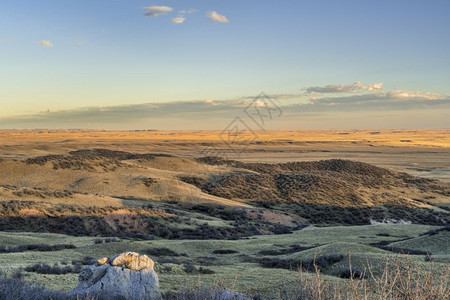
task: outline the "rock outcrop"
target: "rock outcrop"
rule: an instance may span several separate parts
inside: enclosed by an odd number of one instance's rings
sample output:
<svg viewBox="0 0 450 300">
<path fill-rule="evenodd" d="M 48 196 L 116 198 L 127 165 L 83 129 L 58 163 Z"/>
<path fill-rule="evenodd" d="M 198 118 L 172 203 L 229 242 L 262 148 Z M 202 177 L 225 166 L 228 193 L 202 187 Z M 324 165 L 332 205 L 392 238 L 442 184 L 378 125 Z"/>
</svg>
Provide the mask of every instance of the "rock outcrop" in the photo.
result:
<svg viewBox="0 0 450 300">
<path fill-rule="evenodd" d="M 81 271 L 79 275 L 79 284 L 69 294 L 69 296 L 83 298 L 87 296 L 97 296 L 101 299 L 151 300 L 161 299 L 161 295 L 159 289 L 159 283 L 157 275 L 154 270 L 154 262 L 147 256 L 132 252 L 127 252 L 109 258 L 105 257 L 98 260 L 97 263 L 90 266 Z"/>
</svg>

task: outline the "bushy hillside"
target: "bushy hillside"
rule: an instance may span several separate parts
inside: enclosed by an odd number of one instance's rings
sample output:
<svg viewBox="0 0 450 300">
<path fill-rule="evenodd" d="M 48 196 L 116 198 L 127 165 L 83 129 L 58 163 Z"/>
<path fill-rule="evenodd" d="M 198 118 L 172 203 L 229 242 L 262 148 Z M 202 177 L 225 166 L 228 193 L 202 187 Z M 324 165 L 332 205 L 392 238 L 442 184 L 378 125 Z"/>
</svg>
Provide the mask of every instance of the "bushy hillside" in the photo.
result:
<svg viewBox="0 0 450 300">
<path fill-rule="evenodd" d="M 313 162 L 297 162 L 277 164 L 249 163 L 244 163 L 237 161 L 228 161 L 215 157 L 206 157 L 197 160 L 201 162 L 213 165 L 226 165 L 240 170 L 233 172 L 217 175 L 213 174 L 207 179 L 203 178 L 189 177 L 181 178 L 186 182 L 194 184 L 206 192 L 221 197 L 237 200 L 247 201 L 296 202 L 314 204 L 325 204 L 335 206 L 361 206 L 394 205 L 413 207 L 419 207 L 435 202 L 448 202 L 450 198 L 450 187 L 435 180 L 429 179 L 417 178 L 404 173 L 395 172 L 365 163 L 343 160 L 328 160 Z"/>
<path fill-rule="evenodd" d="M 228 238 L 237 236 L 279 232 L 281 228 L 271 228 L 278 223 L 291 229 L 306 223 L 359 225 L 374 222 L 407 222 L 425 224 L 443 225 L 449 223 L 449 214 L 444 204 L 450 203 L 450 185 L 436 180 L 419 178 L 364 163 L 345 160 L 328 160 L 309 162 L 296 162 L 272 164 L 264 163 L 247 163 L 212 157 L 192 159 L 157 153 L 133 153 L 103 149 L 88 149 L 70 152 L 66 155 L 50 155 L 31 158 L 25 160 L 3 159 L 0 163 L 0 200 L 33 201 L 57 205 L 68 205 L 76 210 L 78 206 L 119 207 L 127 206 L 127 200 L 137 199 L 139 206 L 155 203 L 171 203 L 181 216 L 197 205 L 228 207 L 239 216 L 244 216 L 234 224 L 221 224 L 221 234 L 210 234 Z M 200 225 L 183 222 L 182 230 L 195 229 Z M 201 213 L 214 217 L 218 210 L 208 208 Z M 135 230 L 131 221 L 124 225 L 128 232 Z M 87 230 L 95 226 L 86 226 L 83 230 L 93 234 L 98 231 Z M 230 226 L 239 230 L 230 233 Z M 184 233 L 180 236 L 199 236 Z M 88 216 L 103 219 L 98 216 Z"/>
</svg>

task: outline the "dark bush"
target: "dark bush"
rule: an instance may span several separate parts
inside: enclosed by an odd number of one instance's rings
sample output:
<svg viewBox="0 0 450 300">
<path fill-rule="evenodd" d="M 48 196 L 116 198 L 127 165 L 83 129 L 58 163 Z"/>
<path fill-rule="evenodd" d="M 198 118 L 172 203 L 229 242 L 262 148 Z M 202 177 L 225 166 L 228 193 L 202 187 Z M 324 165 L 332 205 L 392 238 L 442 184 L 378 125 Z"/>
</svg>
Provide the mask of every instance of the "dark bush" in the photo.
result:
<svg viewBox="0 0 450 300">
<path fill-rule="evenodd" d="M 431 254 L 429 255 L 427 255 L 424 257 L 424 261 L 428 262 L 432 262 L 433 260 L 433 258 Z"/>
<path fill-rule="evenodd" d="M 184 269 L 186 273 L 194 273 L 196 271 L 196 267 L 192 264 L 191 263 L 187 263 L 185 264 L 184 265 Z"/>
<path fill-rule="evenodd" d="M 72 260 L 72 265 L 91 265 L 95 263 L 96 261 L 93 257 L 89 256 L 86 256 L 80 260 Z"/>
<path fill-rule="evenodd" d="M 292 270 L 297 270 L 301 267 L 305 271 L 314 271 L 316 267 L 320 270 L 328 267 L 342 260 L 344 256 L 339 254 L 335 255 L 323 255 L 318 257 L 314 259 L 304 260 L 287 259 L 273 258 L 268 258 L 266 257 L 262 258 L 250 259 L 259 263 L 262 267 L 269 268 L 278 268 Z"/>
<path fill-rule="evenodd" d="M 333 255 L 324 255 L 317 257 L 315 261 L 314 260 L 308 261 L 311 265 L 315 263 L 318 267 L 320 269 L 326 268 L 336 263 L 341 261 L 344 257 L 344 256 L 340 254 L 337 254 Z"/>
<path fill-rule="evenodd" d="M 255 259 L 260 265 L 261 267 L 268 268 L 276 268 L 292 270 L 298 270 L 301 264 L 300 261 L 296 260 L 289 259 L 269 258 L 257 258 L 259 259 Z"/>
<path fill-rule="evenodd" d="M 216 271 L 206 268 L 200 267 L 198 270 L 199 273 L 204 274 L 214 274 L 215 272 Z"/>
<path fill-rule="evenodd" d="M 206 266 L 221 265 L 221 264 L 216 257 L 210 256 L 203 256 L 201 257 L 197 257 L 195 260 L 196 263 L 200 265 Z"/>
<path fill-rule="evenodd" d="M 36 264 L 25 267 L 25 271 L 30 272 L 34 272 L 40 274 L 53 274 L 60 275 L 70 273 L 77 273 L 74 269 L 69 266 L 67 266 L 61 267 L 57 265 L 51 266 L 47 264 L 37 263 L 39 264 Z"/>
<path fill-rule="evenodd" d="M 57 251 L 67 249 L 72 249 L 76 248 L 76 246 L 72 244 L 58 244 L 54 245 L 40 244 L 26 244 L 24 245 L 14 246 L 10 246 L 0 245 L 0 253 L 12 253 L 16 252 L 35 251 Z"/>
<path fill-rule="evenodd" d="M 348 269 L 343 270 L 339 275 L 340 278 L 344 278 L 351 279 L 349 278 L 356 279 L 360 279 L 367 278 L 367 276 L 363 274 L 363 273 L 356 269 L 351 268 L 353 269 L 348 268 Z"/>
<path fill-rule="evenodd" d="M 431 236 L 434 235 L 438 234 L 439 232 L 450 231 L 450 225 L 445 226 L 440 228 L 430 230 L 421 234 L 420 235 L 420 236 L 429 235 Z"/>
<path fill-rule="evenodd" d="M 163 269 L 164 272 L 168 272 L 172 271 L 173 267 L 171 266 L 164 266 Z"/>
<path fill-rule="evenodd" d="M 164 258 L 156 258 L 155 261 L 157 261 L 159 263 L 165 263 L 180 264 L 180 263 L 177 259 L 173 258 L 166 258 L 162 257 Z"/>
<path fill-rule="evenodd" d="M 172 256 L 176 257 L 179 256 L 188 256 L 184 253 L 180 254 L 171 250 L 170 249 L 161 247 L 162 248 L 150 248 L 146 250 L 142 251 L 146 254 L 156 256 Z"/>
<path fill-rule="evenodd" d="M 117 242 L 120 240 L 116 237 L 111 237 L 109 238 L 98 238 L 94 239 L 94 243 L 97 244 L 108 243 Z"/>
<path fill-rule="evenodd" d="M 213 254 L 229 254 L 240 253 L 237 250 L 229 249 L 218 249 L 213 251 Z"/>
<path fill-rule="evenodd" d="M 369 244 L 371 245 L 381 249 L 384 250 L 400 254 L 415 255 L 420 255 L 431 256 L 432 254 L 431 252 L 414 249 L 396 247 L 388 245 L 392 242 L 390 241 L 381 241 L 381 242 Z"/>
<path fill-rule="evenodd" d="M 375 234 L 378 236 L 388 237 L 391 236 L 390 233 L 384 232 L 380 233 Z"/>
<path fill-rule="evenodd" d="M 272 249 L 262 250 L 258 252 L 259 254 L 263 255 L 267 255 L 272 256 L 289 254 L 299 252 L 317 247 L 318 246 L 306 246 L 294 245 L 296 244 L 292 245 L 291 244 L 290 248 L 281 249 L 275 250 L 277 249 Z"/>
</svg>

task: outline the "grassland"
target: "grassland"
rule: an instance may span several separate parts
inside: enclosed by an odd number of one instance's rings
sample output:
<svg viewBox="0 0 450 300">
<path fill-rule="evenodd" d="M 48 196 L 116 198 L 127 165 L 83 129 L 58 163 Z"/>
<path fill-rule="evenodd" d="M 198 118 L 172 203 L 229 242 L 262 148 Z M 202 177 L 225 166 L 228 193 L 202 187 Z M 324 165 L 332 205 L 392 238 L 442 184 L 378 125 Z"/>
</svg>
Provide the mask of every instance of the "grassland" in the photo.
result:
<svg viewBox="0 0 450 300">
<path fill-rule="evenodd" d="M 124 239 L 116 242 L 96 244 L 95 237 L 76 237 L 64 235 L 40 233 L 4 232 L 0 233 L 0 243 L 4 245 L 17 245 L 34 243 L 53 244 L 67 243 L 74 244 L 77 248 L 51 252 L 28 251 L 17 253 L 0 253 L 0 265 L 9 273 L 35 263 L 60 264 L 64 261 L 80 260 L 87 256 L 97 258 L 127 251 L 147 252 L 151 249 L 161 249 L 158 255 L 150 255 L 156 262 L 156 269 L 160 277 L 161 289 L 165 291 L 181 289 L 188 282 L 197 282 L 201 280 L 204 284 L 219 282 L 229 286 L 234 285 L 236 290 L 247 293 L 274 296 L 278 287 L 294 284 L 297 279 L 298 273 L 295 267 L 291 270 L 284 268 L 263 267 L 258 261 L 274 259 L 297 261 L 304 261 L 326 255 L 342 255 L 344 258 L 322 270 L 328 280 L 343 280 L 338 278 L 340 272 L 348 267 L 348 256 L 351 256 L 353 267 L 363 271 L 367 263 L 377 266 L 386 257 L 407 257 L 418 264 L 429 264 L 423 255 L 403 255 L 380 249 L 370 244 L 386 241 L 393 245 L 418 249 L 431 252 L 436 264 L 450 264 L 450 235 L 448 230 L 431 236 L 420 236 L 421 234 L 439 227 L 422 225 L 371 225 L 365 226 L 320 227 L 311 226 L 291 234 L 259 236 L 238 240 L 163 240 L 144 241 Z M 30 273 L 24 272 L 26 279 L 40 282 L 50 288 L 68 290 L 77 284 L 77 274 L 55 275 Z M 286 249 L 292 249 L 293 245 L 313 248 L 280 255 L 261 255 Z M 192 264 L 197 268 L 202 267 L 214 271 L 213 275 L 196 272 L 186 272 L 186 264 Z M 215 254 L 214 250 L 232 250 L 236 253 L 224 254 Z M 427 239 L 427 244 L 415 243 L 417 239 Z"/>
</svg>

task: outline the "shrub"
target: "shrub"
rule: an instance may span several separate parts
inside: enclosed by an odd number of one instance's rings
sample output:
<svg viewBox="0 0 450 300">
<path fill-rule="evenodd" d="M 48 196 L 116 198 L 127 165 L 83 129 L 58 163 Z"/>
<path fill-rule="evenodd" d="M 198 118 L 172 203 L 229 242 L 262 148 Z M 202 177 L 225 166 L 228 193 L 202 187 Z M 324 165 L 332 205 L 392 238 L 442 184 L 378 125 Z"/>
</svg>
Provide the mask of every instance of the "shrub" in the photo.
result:
<svg viewBox="0 0 450 300">
<path fill-rule="evenodd" d="M 229 249 L 218 249 L 213 251 L 213 254 L 229 254 L 240 253 L 237 250 Z"/>
<path fill-rule="evenodd" d="M 386 243 L 381 242 L 380 243 L 370 244 L 384 250 L 399 254 L 416 255 L 420 255 L 431 256 L 432 254 L 431 252 L 414 249 L 405 248 L 395 247 L 387 245 L 384 244 Z"/>
<path fill-rule="evenodd" d="M 378 236 L 387 237 L 391 236 L 390 233 L 384 232 L 380 233 L 375 234 Z"/>
<path fill-rule="evenodd" d="M 434 235 L 438 234 L 439 232 L 450 231 L 450 225 L 446 225 L 446 226 L 440 228 L 434 229 L 432 229 L 428 231 L 421 234 L 420 235 L 420 236 L 429 235 L 431 236 Z"/>
<path fill-rule="evenodd" d="M 218 261 L 217 257 L 209 256 L 200 256 L 202 257 L 197 257 L 194 262 L 200 265 L 207 266 L 217 265 L 221 265 L 222 264 Z"/>
<path fill-rule="evenodd" d="M 72 244 L 58 244 L 54 245 L 40 244 L 26 244 L 24 245 L 15 246 L 11 246 L 9 247 L 4 245 L 0 245 L 0 253 L 12 253 L 16 252 L 35 251 L 58 251 L 66 249 L 72 249 L 76 248 L 76 246 Z"/>
<path fill-rule="evenodd" d="M 367 277 L 363 274 L 363 273 L 356 269 L 352 269 L 348 268 L 340 272 L 339 276 L 340 278 L 344 278 L 351 279 L 349 278 L 356 279 L 362 279 Z"/>
<path fill-rule="evenodd" d="M 206 268 L 200 267 L 198 270 L 199 273 L 204 274 L 214 274 L 215 272 L 216 271 Z"/>
<path fill-rule="evenodd" d="M 72 265 L 91 265 L 95 263 L 96 261 L 93 257 L 89 256 L 86 256 L 80 260 L 72 260 Z"/>
<path fill-rule="evenodd" d="M 274 258 L 257 258 L 253 260 L 259 263 L 262 267 L 269 268 L 278 268 L 292 270 L 297 270 L 301 267 L 302 270 L 307 271 L 315 271 L 316 267 L 320 270 L 328 267 L 342 260 L 344 256 L 339 254 L 337 255 L 323 255 L 313 259 L 305 260 L 286 259 Z"/>
<path fill-rule="evenodd" d="M 105 239 L 99 238 L 94 239 L 94 243 L 96 244 L 109 243 L 121 241 L 116 237 L 111 237 L 107 238 L 103 238 Z"/>
<path fill-rule="evenodd" d="M 186 273 L 192 273 L 196 271 L 196 267 L 192 264 L 191 263 L 187 263 L 185 264 L 184 265 L 184 269 Z"/>
<path fill-rule="evenodd" d="M 30 272 L 34 272 L 40 274 L 53 274 L 60 275 L 70 273 L 79 273 L 69 266 L 67 266 L 61 267 L 55 264 L 56 265 L 51 266 L 47 264 L 38 263 L 36 264 L 25 267 L 25 271 Z"/>
<path fill-rule="evenodd" d="M 177 259 L 173 258 L 166 258 L 162 257 L 164 258 L 157 258 L 155 259 L 157 262 L 162 264 L 163 263 L 179 264 L 180 263 Z"/>
</svg>

